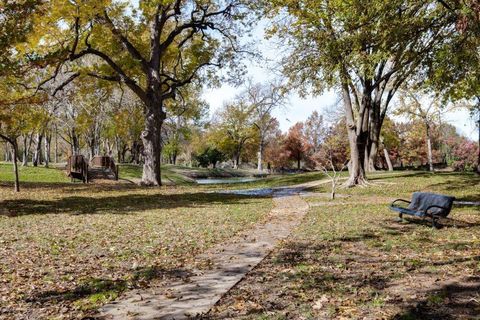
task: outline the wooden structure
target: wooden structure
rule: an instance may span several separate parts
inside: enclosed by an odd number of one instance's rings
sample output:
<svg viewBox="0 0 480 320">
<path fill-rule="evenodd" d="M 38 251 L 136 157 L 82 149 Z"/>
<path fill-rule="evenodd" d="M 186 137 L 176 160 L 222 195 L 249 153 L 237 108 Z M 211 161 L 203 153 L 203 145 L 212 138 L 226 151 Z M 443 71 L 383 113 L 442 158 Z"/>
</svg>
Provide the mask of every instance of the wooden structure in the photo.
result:
<svg viewBox="0 0 480 320">
<path fill-rule="evenodd" d="M 83 155 L 76 155 L 74 156 L 70 156 L 67 161 L 67 168 L 66 168 L 68 176 L 72 178 L 72 183 L 75 179 L 83 181 L 83 183 L 88 183 L 88 163 Z"/>
<path fill-rule="evenodd" d="M 115 164 L 114 160 L 112 157 L 106 156 L 94 156 L 91 161 L 90 163 L 93 168 L 101 168 L 105 173 L 105 171 L 109 171 L 113 175 L 115 180 L 118 180 L 119 176 L 119 166 Z"/>
</svg>

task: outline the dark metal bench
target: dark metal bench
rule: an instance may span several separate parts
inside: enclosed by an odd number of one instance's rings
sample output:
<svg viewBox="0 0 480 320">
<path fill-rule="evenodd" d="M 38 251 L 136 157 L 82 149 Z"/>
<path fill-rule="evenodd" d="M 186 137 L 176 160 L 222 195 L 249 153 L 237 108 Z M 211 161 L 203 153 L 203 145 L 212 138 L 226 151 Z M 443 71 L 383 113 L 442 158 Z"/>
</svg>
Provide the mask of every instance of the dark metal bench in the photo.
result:
<svg viewBox="0 0 480 320">
<path fill-rule="evenodd" d="M 402 218 L 404 214 L 419 217 L 424 219 L 429 217 L 432 221 L 432 226 L 437 227 L 439 219 L 447 217 L 452 208 L 455 197 L 445 195 L 422 192 L 414 192 L 411 201 L 400 199 L 394 200 L 390 206 L 391 210 L 399 213 L 399 217 Z M 408 207 L 397 205 L 398 202 L 408 203 Z"/>
</svg>

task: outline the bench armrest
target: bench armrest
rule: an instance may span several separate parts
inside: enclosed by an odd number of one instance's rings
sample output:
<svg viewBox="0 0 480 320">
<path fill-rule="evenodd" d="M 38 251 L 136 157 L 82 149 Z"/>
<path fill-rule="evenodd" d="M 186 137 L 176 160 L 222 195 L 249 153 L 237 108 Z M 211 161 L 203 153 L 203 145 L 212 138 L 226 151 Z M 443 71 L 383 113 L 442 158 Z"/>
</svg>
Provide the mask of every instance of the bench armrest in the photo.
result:
<svg viewBox="0 0 480 320">
<path fill-rule="evenodd" d="M 433 217 L 434 215 L 438 215 L 437 214 L 429 213 L 429 210 L 433 208 L 437 208 L 442 209 L 446 211 L 449 209 L 441 206 L 436 205 L 432 205 L 430 206 L 424 211 L 426 215 L 429 215 Z"/>
<path fill-rule="evenodd" d="M 409 204 L 412 202 L 402 199 L 398 199 L 394 201 L 391 203 L 391 206 L 394 206 L 396 202 L 403 202 Z"/>
</svg>

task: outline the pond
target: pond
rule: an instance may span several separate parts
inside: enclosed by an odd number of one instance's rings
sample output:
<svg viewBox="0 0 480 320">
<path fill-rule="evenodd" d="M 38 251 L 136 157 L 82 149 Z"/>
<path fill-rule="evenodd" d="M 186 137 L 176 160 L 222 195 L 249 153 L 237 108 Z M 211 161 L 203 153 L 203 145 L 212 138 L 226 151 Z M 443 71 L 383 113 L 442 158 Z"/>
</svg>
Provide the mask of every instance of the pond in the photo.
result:
<svg viewBox="0 0 480 320">
<path fill-rule="evenodd" d="M 262 178 L 248 177 L 233 177 L 231 178 L 218 178 L 202 179 L 198 179 L 196 180 L 197 184 L 203 185 L 216 184 L 229 184 L 240 183 L 251 182 L 259 180 L 263 179 Z"/>
</svg>

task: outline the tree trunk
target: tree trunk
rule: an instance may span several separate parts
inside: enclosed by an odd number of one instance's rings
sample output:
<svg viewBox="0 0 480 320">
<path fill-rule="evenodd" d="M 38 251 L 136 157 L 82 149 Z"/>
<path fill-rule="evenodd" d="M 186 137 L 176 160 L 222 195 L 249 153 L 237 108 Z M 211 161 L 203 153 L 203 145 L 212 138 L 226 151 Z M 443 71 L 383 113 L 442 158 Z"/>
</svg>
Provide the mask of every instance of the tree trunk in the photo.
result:
<svg viewBox="0 0 480 320">
<path fill-rule="evenodd" d="M 368 150 L 367 159 L 368 163 L 366 165 L 367 171 L 370 172 L 375 172 L 376 170 L 375 166 L 377 157 L 378 149 L 378 141 L 371 141 L 370 146 L 370 147 Z"/>
<path fill-rule="evenodd" d="M 7 142 L 5 142 L 5 152 L 4 156 L 5 162 L 9 162 L 10 160 L 10 152 L 9 143 Z"/>
<path fill-rule="evenodd" d="M 331 196 L 331 200 L 335 200 L 336 190 L 336 177 L 332 178 L 332 183 Z"/>
<path fill-rule="evenodd" d="M 51 159 L 50 155 L 51 151 L 51 145 L 52 135 L 50 134 L 51 135 L 46 135 L 45 140 L 45 167 L 49 168 L 49 164 Z"/>
<path fill-rule="evenodd" d="M 350 148 L 349 179 L 344 183 L 348 187 L 352 187 L 358 185 L 362 185 L 366 183 L 365 166 L 364 168 L 366 148 L 368 136 L 368 130 L 365 129 L 368 127 L 368 112 L 366 102 L 362 101 L 361 112 L 357 113 L 358 119 L 355 123 L 352 103 L 349 90 L 348 82 L 344 81 L 342 85 L 342 93 L 346 116 L 346 123 Z"/>
<path fill-rule="evenodd" d="M 427 140 L 428 156 L 429 170 L 430 172 L 434 172 L 433 162 L 432 147 L 431 142 L 431 138 L 430 129 L 428 125 L 427 126 L 426 130 L 427 132 Z"/>
<path fill-rule="evenodd" d="M 24 147 L 22 154 L 22 166 L 28 166 L 28 160 L 30 152 L 31 145 L 33 140 L 33 133 L 29 135 L 31 136 L 26 135 L 23 137 L 23 141 Z"/>
<path fill-rule="evenodd" d="M 299 156 L 297 159 L 297 170 L 300 170 L 301 168 L 301 159 Z"/>
<path fill-rule="evenodd" d="M 234 156 L 234 169 L 239 169 L 240 157 L 240 152 L 239 154 L 238 150 Z"/>
<path fill-rule="evenodd" d="M 148 108 L 145 120 L 145 127 L 141 136 L 144 148 L 143 154 L 144 158 L 144 162 L 142 178 L 142 184 L 149 186 L 162 186 L 161 177 L 161 151 L 162 147 L 161 140 L 161 128 L 166 115 L 158 106 Z"/>
<path fill-rule="evenodd" d="M 350 158 L 349 174 L 349 178 L 346 183 L 346 186 L 351 187 L 359 185 L 365 184 L 366 180 L 365 169 L 364 165 L 365 153 L 365 137 L 357 136 L 354 129 L 352 133 L 350 129 L 349 131 Z"/>
<path fill-rule="evenodd" d="M 17 162 L 18 154 L 17 156 L 18 147 L 16 141 L 13 140 L 12 142 L 13 156 L 13 160 L 12 158 L 15 178 L 14 187 L 15 192 L 19 192 L 20 191 L 19 178 L 18 167 Z"/>
<path fill-rule="evenodd" d="M 36 145 L 34 155 L 33 162 L 33 166 L 36 167 L 37 167 L 40 162 L 41 164 L 41 146 L 43 138 L 43 134 L 37 133 Z"/>
<path fill-rule="evenodd" d="M 479 109 L 479 113 L 478 128 L 479 137 L 478 144 L 479 144 L 478 147 L 479 147 L 478 150 L 477 169 L 477 173 L 480 174 L 480 111 Z"/>
<path fill-rule="evenodd" d="M 264 143 L 263 139 L 264 138 L 260 139 L 259 148 L 258 155 L 257 153 L 258 161 L 257 170 L 260 172 L 264 171 L 263 170 L 263 149 Z"/>
<path fill-rule="evenodd" d="M 92 160 L 95 155 L 95 138 L 93 137 L 88 140 L 89 141 L 88 146 L 89 144 L 89 159 Z"/>
<path fill-rule="evenodd" d="M 394 171 L 394 170 L 390 157 L 389 153 L 385 146 L 383 148 L 384 152 L 384 156 L 387 163 L 388 169 L 390 171 Z"/>
<path fill-rule="evenodd" d="M 54 155 L 54 162 L 57 163 L 58 163 L 58 133 L 57 129 L 58 131 L 56 124 L 55 126 L 55 138 Z"/>
<path fill-rule="evenodd" d="M 79 155 L 80 152 L 79 141 L 78 137 L 76 133 L 75 129 L 72 129 L 72 134 L 71 132 L 72 140 L 72 155 Z"/>
</svg>

